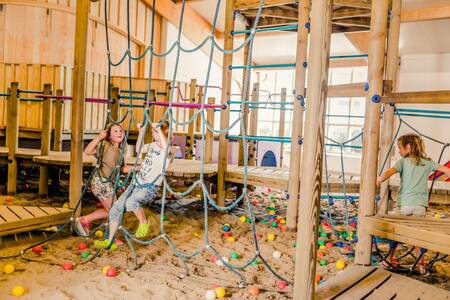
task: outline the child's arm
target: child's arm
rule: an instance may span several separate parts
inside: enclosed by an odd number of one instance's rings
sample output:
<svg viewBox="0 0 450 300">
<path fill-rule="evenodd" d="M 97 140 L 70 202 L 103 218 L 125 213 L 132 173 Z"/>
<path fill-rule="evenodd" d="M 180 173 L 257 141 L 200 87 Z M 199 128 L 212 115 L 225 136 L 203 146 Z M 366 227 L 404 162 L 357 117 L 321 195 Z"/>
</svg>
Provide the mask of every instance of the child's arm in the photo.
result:
<svg viewBox="0 0 450 300">
<path fill-rule="evenodd" d="M 158 125 L 158 123 L 153 123 L 152 126 L 156 131 L 159 135 L 162 148 L 165 149 L 167 147 L 168 141 L 167 137 L 162 133 L 161 129 Z"/>
<path fill-rule="evenodd" d="M 144 140 L 145 128 L 146 127 L 142 127 L 141 124 L 137 124 L 137 129 L 138 127 L 139 132 L 136 144 L 136 153 L 138 153 L 139 154 L 143 145 Z"/>
<path fill-rule="evenodd" d="M 103 131 L 99 133 L 99 135 L 88 144 L 84 150 L 84 153 L 88 155 L 95 155 L 96 153 L 97 147 L 100 142 L 105 138 L 106 138 L 107 132 L 108 131 L 104 130 Z"/>
<path fill-rule="evenodd" d="M 437 168 L 437 171 L 439 171 L 443 173 L 448 177 L 446 178 L 450 178 L 450 168 L 443 166 L 439 165 Z"/>
<path fill-rule="evenodd" d="M 393 167 L 392 167 L 387 170 L 379 177 L 378 178 L 376 182 L 377 187 L 380 187 L 381 183 L 388 179 L 393 175 L 396 173 L 397 173 L 397 169 Z"/>
</svg>

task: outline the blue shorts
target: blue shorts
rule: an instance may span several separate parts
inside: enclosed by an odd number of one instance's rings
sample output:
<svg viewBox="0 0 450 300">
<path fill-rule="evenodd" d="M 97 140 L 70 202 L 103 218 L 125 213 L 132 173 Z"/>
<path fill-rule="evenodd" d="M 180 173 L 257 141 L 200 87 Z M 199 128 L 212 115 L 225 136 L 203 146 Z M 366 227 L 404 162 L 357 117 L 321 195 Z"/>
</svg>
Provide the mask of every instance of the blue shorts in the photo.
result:
<svg viewBox="0 0 450 300">
<path fill-rule="evenodd" d="M 131 184 L 126 190 L 113 205 L 110 210 L 109 215 L 110 222 L 119 222 L 121 218 L 122 212 L 129 211 L 134 211 L 155 200 L 157 196 L 160 187 L 155 185 L 145 186 L 147 187 L 141 187 L 136 184 Z"/>
</svg>

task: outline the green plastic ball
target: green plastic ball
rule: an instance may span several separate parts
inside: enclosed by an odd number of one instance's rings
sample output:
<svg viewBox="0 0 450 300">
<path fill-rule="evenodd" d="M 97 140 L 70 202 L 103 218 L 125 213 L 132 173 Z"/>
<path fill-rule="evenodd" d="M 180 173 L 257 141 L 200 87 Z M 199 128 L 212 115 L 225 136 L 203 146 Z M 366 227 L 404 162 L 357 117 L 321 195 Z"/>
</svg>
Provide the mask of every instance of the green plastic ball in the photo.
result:
<svg viewBox="0 0 450 300">
<path fill-rule="evenodd" d="M 324 232 L 321 232 L 320 235 L 320 237 L 328 238 L 328 233 Z"/>
<path fill-rule="evenodd" d="M 320 260 L 319 263 L 320 266 L 325 266 L 329 263 L 325 260 Z"/>
<path fill-rule="evenodd" d="M 325 246 L 326 242 L 324 240 L 320 239 L 318 241 L 319 246 Z"/>
<path fill-rule="evenodd" d="M 233 251 L 230 255 L 231 258 L 234 259 L 238 259 L 239 257 L 238 253 L 234 252 Z"/>
<path fill-rule="evenodd" d="M 89 257 L 90 256 L 90 252 L 88 251 L 84 251 L 83 253 L 82 251 L 81 258 L 84 259 L 85 259 Z"/>
</svg>

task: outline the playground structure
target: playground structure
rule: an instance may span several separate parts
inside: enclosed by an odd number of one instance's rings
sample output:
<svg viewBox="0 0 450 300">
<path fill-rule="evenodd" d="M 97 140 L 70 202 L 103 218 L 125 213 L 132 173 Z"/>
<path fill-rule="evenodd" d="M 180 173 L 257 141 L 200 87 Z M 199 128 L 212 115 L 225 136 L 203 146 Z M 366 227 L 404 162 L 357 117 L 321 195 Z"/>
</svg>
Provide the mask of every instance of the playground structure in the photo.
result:
<svg viewBox="0 0 450 300">
<path fill-rule="evenodd" d="M 125 124 L 133 124 L 125 112 L 131 109 L 136 117 L 145 119 L 146 111 L 152 121 L 171 114 L 177 122 L 171 122 L 176 135 L 178 127 L 189 128 L 183 134 L 186 138 L 185 160 L 176 160 L 167 172 L 167 176 L 204 180 L 210 178 L 210 182 L 217 182 L 218 195 L 216 208 L 226 210 L 225 203 L 226 181 L 246 185 L 257 185 L 288 190 L 288 224 L 291 229 L 298 228 L 298 243 L 309 247 L 299 247 L 296 258 L 295 299 L 312 299 L 314 294 L 314 266 L 316 261 L 318 212 L 321 197 L 323 154 L 325 144 L 324 125 L 326 97 L 367 96 L 363 151 L 364 155 L 361 182 L 345 181 L 346 193 L 356 193 L 360 190 L 360 204 L 357 261 L 360 265 L 370 265 L 372 235 L 410 244 L 449 254 L 449 221 L 374 216 L 376 192 L 374 186 L 377 172 L 378 142 L 381 103 L 385 103 L 384 107 L 381 157 L 389 156 L 393 136 L 394 108 L 387 104 L 403 102 L 450 103 L 449 91 L 396 93 L 394 84 L 398 53 L 399 1 L 393 1 L 387 56 L 387 74 L 385 79 L 377 70 L 385 65 L 384 59 L 387 25 L 388 1 L 374 1 L 371 10 L 372 43 L 368 57 L 369 65 L 369 82 L 338 86 L 326 86 L 329 54 L 329 43 L 332 27 L 332 1 L 313 1 L 311 19 L 309 23 L 309 4 L 298 3 L 298 23 L 306 26 L 284 27 L 272 26 L 271 30 L 298 30 L 298 45 L 297 64 L 283 65 L 259 66 L 263 68 L 295 67 L 297 72 L 294 100 L 291 104 L 294 112 L 292 136 L 285 138 L 281 127 L 278 138 L 257 136 L 257 111 L 261 108 L 258 83 L 253 88 L 253 99 L 249 102 L 249 70 L 256 68 L 247 62 L 242 66 L 232 66 L 232 53 L 224 53 L 222 97 L 221 104 L 215 104 L 214 99 L 205 97 L 208 86 L 198 87 L 194 78 L 189 84 L 189 92 L 175 100 L 180 85 L 150 79 L 159 86 L 147 88 L 148 79 L 133 79 L 132 88 L 127 86 L 130 78 L 111 78 L 110 98 L 84 97 L 84 65 L 76 66 L 72 96 L 64 96 L 64 91 L 59 88 L 53 96 L 51 86 L 47 85 L 34 97 L 23 98 L 27 105 L 38 105 L 33 98 L 42 103 L 41 149 L 31 150 L 18 147 L 20 104 L 20 91 L 18 83 L 11 83 L 11 88 L 5 93 L 8 99 L 6 139 L 8 147 L 0 149 L 9 164 L 8 193 L 14 193 L 16 184 L 17 159 L 25 159 L 39 164 L 41 168 L 39 195 L 47 195 L 48 165 L 70 165 L 71 177 L 70 209 L 80 209 L 78 195 L 82 188 L 81 172 L 83 165 L 95 165 L 95 159 L 82 157 L 82 143 L 85 132 L 83 118 L 84 106 L 110 104 L 110 115 L 113 120 L 124 119 Z M 365 281 L 372 281 L 373 276 L 393 293 L 392 286 L 399 282 L 405 283 L 404 294 L 416 282 L 369 267 L 356 266 L 319 287 L 315 297 L 323 298 L 339 296 L 366 295 L 373 291 L 373 296 L 382 293 L 379 285 L 364 285 Z M 235 69 L 244 69 L 243 100 L 238 102 L 243 119 L 240 135 L 234 137 L 220 131 L 218 163 L 213 165 L 214 130 L 207 130 L 206 121 L 199 116 L 208 108 L 206 120 L 214 128 L 214 108 L 220 111 L 221 131 L 230 127 L 231 72 Z M 257 141 L 276 141 L 285 146 L 290 143 L 291 153 L 289 172 L 280 168 L 256 166 Z M 225 49 L 232 52 L 233 36 L 239 33 L 233 31 L 233 12 L 238 11 L 244 13 L 252 9 L 264 9 L 259 1 L 227 1 L 225 40 Z M 72 140 L 70 152 L 62 152 L 62 134 L 65 122 L 63 117 L 68 115 L 62 104 L 67 100 L 72 102 Z M 228 142 L 233 138 L 241 141 L 237 167 L 229 165 Z M 383 185 L 379 210 L 386 214 L 388 185 Z M 199 151 L 202 163 L 190 161 L 196 153 L 194 142 L 199 137 L 204 151 Z M 329 192 L 342 190 L 341 180 L 327 181 Z M 289 1 L 270 0 L 270 7 L 294 5 Z M 305 99 L 310 99 L 306 115 L 305 135 L 302 132 L 303 112 L 305 108 Z M 307 40 L 311 26 L 310 53 L 316 53 L 315 57 L 306 58 Z M 78 45 L 83 43 L 83 35 L 79 34 L 76 53 L 82 62 L 83 57 Z M 59 221 L 65 220 L 68 214 L 68 210 L 58 211 Z M 353 57 L 336 57 L 332 59 L 366 59 L 367 54 Z M 251 40 L 259 30 L 249 30 L 243 33 Z M 311 71 L 306 92 L 304 87 L 306 70 Z M 151 106 L 148 95 L 164 105 Z M 246 52 L 251 51 L 252 41 L 245 43 Z M 427 285 L 417 287 L 427 296 Z M 137 161 L 135 157 L 130 157 L 130 165 Z M 135 100 L 142 100 L 144 104 L 133 104 Z M 52 148 L 51 139 L 52 126 L 54 130 Z M 162 238 L 170 242 L 162 230 Z M 314 24 L 329 24 L 326 26 L 314 26 Z M 186 122 L 196 117 L 198 121 Z M 284 113 L 280 109 L 280 121 Z M 205 196 L 204 202 L 212 201 Z M 303 158 L 300 150 L 304 146 Z M 327 146 L 344 147 L 336 144 Z M 260 256 L 257 249 L 255 258 Z M 206 240 L 206 249 L 210 246 Z"/>
</svg>

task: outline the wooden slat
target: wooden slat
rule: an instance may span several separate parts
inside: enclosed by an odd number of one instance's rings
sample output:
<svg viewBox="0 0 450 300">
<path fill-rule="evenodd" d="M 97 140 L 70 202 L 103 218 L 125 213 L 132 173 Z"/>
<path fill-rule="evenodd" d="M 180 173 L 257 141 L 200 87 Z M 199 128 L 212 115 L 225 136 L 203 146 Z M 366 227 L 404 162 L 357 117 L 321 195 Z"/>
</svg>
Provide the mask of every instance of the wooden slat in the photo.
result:
<svg viewBox="0 0 450 300">
<path fill-rule="evenodd" d="M 27 206 L 24 208 L 36 217 L 44 217 L 49 215 L 44 211 L 39 208 L 40 207 L 31 206 Z"/>
<path fill-rule="evenodd" d="M 401 289 L 406 285 L 408 285 L 408 281 L 404 280 L 406 278 L 404 277 L 392 274 L 392 276 L 382 285 L 374 290 L 372 294 L 370 294 L 367 298 L 367 300 L 371 300 L 390 299 L 397 295 L 397 291 Z"/>
<path fill-rule="evenodd" d="M 260 0 L 234 0 L 234 4 L 233 5 L 235 10 L 245 10 L 254 8 L 258 8 L 260 4 Z M 265 0 L 264 3 L 264 7 L 275 6 L 289 4 L 296 3 L 296 1 L 294 0 Z"/>
<path fill-rule="evenodd" d="M 335 299 L 344 300 L 363 299 L 367 295 L 371 293 L 381 284 L 389 279 L 391 275 L 390 273 L 382 269 L 377 269 L 377 270 L 353 286 L 346 292 L 341 296 L 340 296 Z"/>
<path fill-rule="evenodd" d="M 21 219 L 17 216 L 5 206 L 1 205 L 0 208 L 0 215 L 8 222 L 20 221 Z"/>
<path fill-rule="evenodd" d="M 450 93 L 449 89 L 444 91 L 432 91 L 410 92 L 401 92 L 391 93 L 387 94 L 382 97 L 382 102 L 385 103 L 450 103 Z"/>
<path fill-rule="evenodd" d="M 21 206 L 8 206 L 9 209 L 13 212 L 21 219 L 28 219 L 33 218 L 35 217 Z"/>
<path fill-rule="evenodd" d="M 40 209 L 41 209 L 47 213 L 47 214 L 52 215 L 58 214 L 60 213 L 56 208 L 52 207 L 40 207 Z"/>
</svg>

